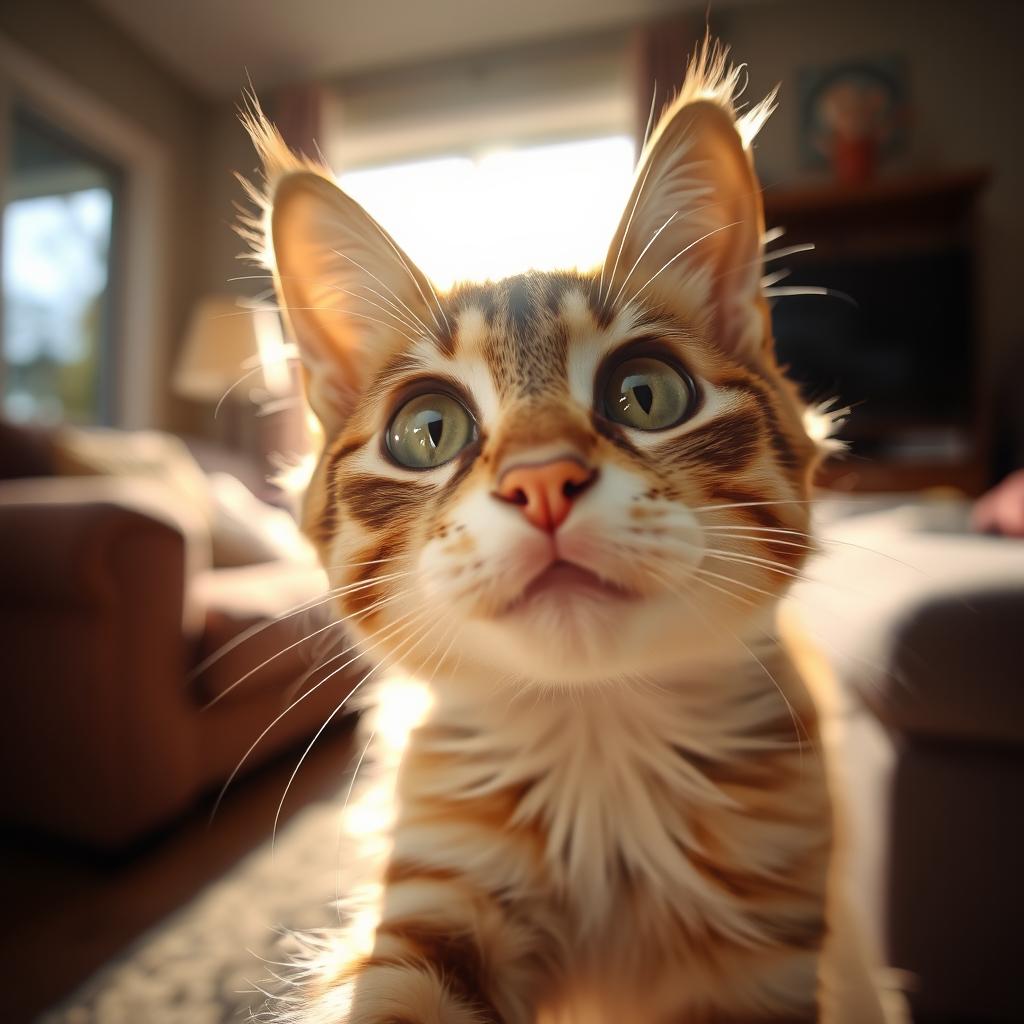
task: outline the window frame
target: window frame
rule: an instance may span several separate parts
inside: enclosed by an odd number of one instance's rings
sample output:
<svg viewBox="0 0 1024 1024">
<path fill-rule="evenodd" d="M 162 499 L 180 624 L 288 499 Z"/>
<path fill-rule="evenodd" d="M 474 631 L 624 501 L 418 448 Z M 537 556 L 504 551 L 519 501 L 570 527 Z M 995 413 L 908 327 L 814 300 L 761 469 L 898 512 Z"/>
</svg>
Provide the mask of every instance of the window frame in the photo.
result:
<svg viewBox="0 0 1024 1024">
<path fill-rule="evenodd" d="M 95 382 L 95 401 L 93 425 L 110 426 L 116 424 L 118 408 L 117 369 L 122 355 L 117 321 L 120 288 L 124 265 L 122 250 L 124 238 L 122 209 L 125 173 L 122 167 L 55 124 L 44 114 L 18 95 L 6 104 L 4 127 L 8 134 L 7 158 L 0 173 L 6 183 L 6 173 L 10 165 L 10 129 L 17 119 L 24 118 L 38 131 L 85 158 L 109 175 L 112 209 L 107 270 L 108 276 L 100 307 L 100 339 L 101 349 L 98 353 L 98 378 Z M 0 207 L 4 213 L 10 203 L 37 197 L 33 195 L 12 195 L 5 190 Z M 4 380 L 8 367 L 0 349 L 0 394 L 5 393 Z M 69 190 L 61 194 L 45 188 L 39 195 L 73 194 Z M 3 321 L 0 321 L 0 342 L 3 334 Z"/>
<path fill-rule="evenodd" d="M 169 318 L 170 302 L 167 257 L 170 215 L 168 194 L 172 163 L 162 143 L 98 97 L 83 90 L 75 81 L 0 34 L 0 196 L 7 192 L 6 169 L 9 165 L 11 116 L 15 105 L 25 106 L 105 162 L 120 168 L 123 175 L 111 243 L 116 262 L 111 262 L 111 320 L 109 377 L 101 386 L 110 396 L 104 419 L 114 426 L 129 428 L 150 427 L 162 421 L 166 398 L 161 391 L 161 369 L 171 346 Z M 3 313 L 0 289 L 0 318 Z"/>
</svg>

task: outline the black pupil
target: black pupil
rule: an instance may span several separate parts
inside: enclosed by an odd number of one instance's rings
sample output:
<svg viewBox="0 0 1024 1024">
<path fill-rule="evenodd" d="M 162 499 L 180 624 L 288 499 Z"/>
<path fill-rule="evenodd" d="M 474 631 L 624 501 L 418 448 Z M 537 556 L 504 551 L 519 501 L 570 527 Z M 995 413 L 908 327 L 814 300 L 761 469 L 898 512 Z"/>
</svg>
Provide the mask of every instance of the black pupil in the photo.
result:
<svg viewBox="0 0 1024 1024">
<path fill-rule="evenodd" d="M 440 413 L 435 412 L 431 414 L 433 418 L 429 419 L 426 424 L 426 427 L 432 443 L 435 448 L 439 446 L 443 431 L 444 422 L 443 417 Z"/>
<path fill-rule="evenodd" d="M 633 396 L 642 408 L 645 414 L 649 415 L 651 409 L 653 404 L 653 390 L 649 384 L 634 384 L 631 389 Z"/>
</svg>

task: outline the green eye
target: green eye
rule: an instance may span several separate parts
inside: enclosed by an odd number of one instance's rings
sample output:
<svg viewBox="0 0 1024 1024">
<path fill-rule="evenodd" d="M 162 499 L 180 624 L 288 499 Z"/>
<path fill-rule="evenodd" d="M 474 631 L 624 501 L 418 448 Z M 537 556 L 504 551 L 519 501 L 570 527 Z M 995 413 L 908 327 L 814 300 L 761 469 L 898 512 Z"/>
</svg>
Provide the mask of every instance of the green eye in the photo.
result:
<svg viewBox="0 0 1024 1024">
<path fill-rule="evenodd" d="M 411 469 L 426 469 L 440 466 L 455 457 L 475 436 L 475 423 L 466 408 L 454 398 L 444 393 L 425 393 L 412 398 L 397 411 L 387 430 L 386 441 L 387 449 L 397 463 Z"/>
<path fill-rule="evenodd" d="M 694 389 L 688 378 L 670 364 L 656 358 L 643 356 L 626 359 L 616 367 L 605 384 L 603 399 L 605 415 L 611 420 L 636 429 L 650 431 L 665 429 L 676 425 L 686 418 L 694 403 Z"/>
</svg>

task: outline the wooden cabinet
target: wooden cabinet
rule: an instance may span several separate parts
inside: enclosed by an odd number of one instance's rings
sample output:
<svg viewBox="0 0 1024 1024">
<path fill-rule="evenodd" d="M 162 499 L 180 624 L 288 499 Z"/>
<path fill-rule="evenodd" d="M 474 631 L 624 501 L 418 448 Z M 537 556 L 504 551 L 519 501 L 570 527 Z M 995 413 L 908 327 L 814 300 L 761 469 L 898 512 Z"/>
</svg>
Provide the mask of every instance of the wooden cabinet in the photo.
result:
<svg viewBox="0 0 1024 1024">
<path fill-rule="evenodd" d="M 779 355 L 809 400 L 822 401 L 834 397 L 852 410 L 841 434 L 850 452 L 823 468 L 823 482 L 848 489 L 891 490 L 950 484 L 972 492 L 984 486 L 988 459 L 979 381 L 980 326 L 975 295 L 977 268 L 976 203 L 989 177 L 985 169 L 880 180 L 858 187 L 825 185 L 788 190 L 765 189 L 766 225 L 786 229 L 783 236 L 769 246 L 767 273 L 786 267 L 790 275 L 773 283 L 773 319 Z M 771 251 L 814 242 L 815 249 L 772 262 Z"/>
</svg>

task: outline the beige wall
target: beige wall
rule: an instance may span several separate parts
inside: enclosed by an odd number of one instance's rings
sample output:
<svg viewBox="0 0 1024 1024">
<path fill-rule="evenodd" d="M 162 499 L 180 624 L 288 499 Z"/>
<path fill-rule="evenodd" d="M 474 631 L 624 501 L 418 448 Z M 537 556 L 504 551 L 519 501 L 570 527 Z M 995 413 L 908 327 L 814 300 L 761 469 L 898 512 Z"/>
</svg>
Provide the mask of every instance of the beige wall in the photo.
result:
<svg viewBox="0 0 1024 1024">
<path fill-rule="evenodd" d="M 238 258 L 247 247 L 234 231 L 236 212 L 233 204 L 245 201 L 243 191 L 235 177 L 236 172 L 253 179 L 257 177 L 258 164 L 253 147 L 239 120 L 236 100 L 219 103 L 210 110 L 204 126 L 204 159 L 203 178 L 204 200 L 204 248 L 199 266 L 204 290 L 250 296 L 258 294 L 270 285 L 269 281 L 232 279 L 262 274 L 260 268 Z"/>
<path fill-rule="evenodd" d="M 0 34 L 17 48 L 37 60 L 129 125 L 147 147 L 151 145 L 166 157 L 168 172 L 159 184 L 153 229 L 161 232 L 160 245 L 163 252 L 160 288 L 163 294 L 164 322 L 146 337 L 124 338 L 125 345 L 156 345 L 152 361 L 155 377 L 152 422 L 161 425 L 187 425 L 192 411 L 171 397 L 164 383 L 172 355 L 201 282 L 199 251 L 205 243 L 202 196 L 203 168 L 202 134 L 207 120 L 207 104 L 158 64 L 149 54 L 87 4 L 78 0 L 8 0 L 0 5 Z"/>
</svg>

